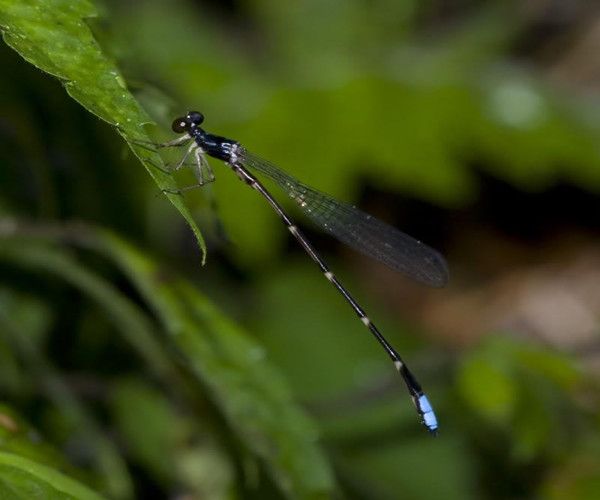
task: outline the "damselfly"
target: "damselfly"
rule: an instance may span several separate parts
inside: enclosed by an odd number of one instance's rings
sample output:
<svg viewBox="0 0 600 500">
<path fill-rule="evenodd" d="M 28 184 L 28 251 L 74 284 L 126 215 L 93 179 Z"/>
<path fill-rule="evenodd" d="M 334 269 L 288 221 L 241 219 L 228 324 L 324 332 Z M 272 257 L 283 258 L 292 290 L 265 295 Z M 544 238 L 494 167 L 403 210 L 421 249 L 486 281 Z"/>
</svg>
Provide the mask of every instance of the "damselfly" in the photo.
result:
<svg viewBox="0 0 600 500">
<path fill-rule="evenodd" d="M 240 179 L 263 196 L 286 225 L 289 231 L 320 269 L 328 281 L 332 283 L 350 305 L 359 318 L 389 355 L 404 381 L 423 424 L 434 434 L 438 427 L 436 416 L 420 385 L 399 354 L 380 332 L 361 307 L 331 271 L 312 245 L 259 180 L 250 172 L 256 172 L 269 178 L 279 185 L 298 205 L 305 214 L 322 229 L 349 246 L 424 284 L 435 287 L 444 286 L 448 279 L 448 270 L 445 260 L 438 252 L 387 224 L 347 204 L 341 202 L 299 181 L 272 164 L 251 153 L 235 141 L 208 133 L 200 127 L 205 117 L 197 111 L 190 111 L 183 117 L 173 120 L 172 131 L 183 135 L 171 141 L 157 145 L 159 147 L 189 146 L 175 169 L 190 165 L 198 182 L 195 187 L 214 181 L 214 177 L 205 155 L 224 161 L 237 175 Z M 192 156 L 191 164 L 186 161 Z"/>
</svg>

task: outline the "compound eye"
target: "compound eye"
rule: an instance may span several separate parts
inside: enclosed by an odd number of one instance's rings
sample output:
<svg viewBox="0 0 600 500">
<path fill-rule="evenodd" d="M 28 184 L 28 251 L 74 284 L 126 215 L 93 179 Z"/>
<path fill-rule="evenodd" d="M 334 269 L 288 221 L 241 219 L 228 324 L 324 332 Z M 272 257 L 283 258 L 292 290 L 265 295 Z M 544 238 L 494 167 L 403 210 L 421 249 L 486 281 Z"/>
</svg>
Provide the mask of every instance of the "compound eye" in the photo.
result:
<svg viewBox="0 0 600 500">
<path fill-rule="evenodd" d="M 187 117 L 190 121 L 192 123 L 195 125 L 199 125 L 204 121 L 204 117 L 202 113 L 195 111 L 192 111 L 188 112 Z"/>
<path fill-rule="evenodd" d="M 174 133 L 184 133 L 186 130 L 188 126 L 187 120 L 183 117 L 179 117 L 174 120 L 171 127 Z"/>
</svg>

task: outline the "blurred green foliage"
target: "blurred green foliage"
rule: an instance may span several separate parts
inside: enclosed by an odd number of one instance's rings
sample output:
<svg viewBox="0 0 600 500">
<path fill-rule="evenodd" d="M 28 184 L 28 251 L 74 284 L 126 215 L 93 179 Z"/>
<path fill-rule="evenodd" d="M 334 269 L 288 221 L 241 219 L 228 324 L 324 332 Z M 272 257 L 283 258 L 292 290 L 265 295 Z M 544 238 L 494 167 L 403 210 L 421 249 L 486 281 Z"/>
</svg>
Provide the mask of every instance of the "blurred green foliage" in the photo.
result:
<svg viewBox="0 0 600 500">
<path fill-rule="evenodd" d="M 379 192 L 400 194 L 446 210 L 465 210 L 479 195 L 481 171 L 525 191 L 540 191 L 558 182 L 568 182 L 591 194 L 600 191 L 597 105 L 590 99 L 576 98 L 549 85 L 534 68 L 517 62 L 511 51 L 528 24 L 518 2 L 472 2 L 447 17 L 433 15 L 443 2 L 337 0 L 201 2 L 178 0 L 114 1 L 0 0 L 1 62 L 6 74 L 0 80 L 0 345 L 0 497 L 11 498 L 96 498 L 94 493 L 118 499 L 187 496 L 191 498 L 596 498 L 600 493 L 600 420 L 597 383 L 573 357 L 521 338 L 512 331 L 492 332 L 469 349 L 450 349 L 439 339 L 419 340 L 420 328 L 377 299 L 392 289 L 370 294 L 360 265 L 332 251 L 336 273 L 344 278 L 423 380 L 441 421 L 441 435 L 434 441 L 422 430 L 390 364 L 306 257 L 287 249 L 287 234 L 266 204 L 215 161 L 216 184 L 182 197 L 160 192 L 189 182 L 185 172 L 175 178 L 162 170 L 162 158 L 134 141 L 167 138 L 171 119 L 191 108 L 203 111 L 209 130 L 234 138 L 310 183 L 343 199 L 358 199 L 362 183 Z M 188 223 L 204 249 L 200 226 L 210 250 L 203 268 Z M 210 210 L 215 199 L 221 228 Z"/>
</svg>

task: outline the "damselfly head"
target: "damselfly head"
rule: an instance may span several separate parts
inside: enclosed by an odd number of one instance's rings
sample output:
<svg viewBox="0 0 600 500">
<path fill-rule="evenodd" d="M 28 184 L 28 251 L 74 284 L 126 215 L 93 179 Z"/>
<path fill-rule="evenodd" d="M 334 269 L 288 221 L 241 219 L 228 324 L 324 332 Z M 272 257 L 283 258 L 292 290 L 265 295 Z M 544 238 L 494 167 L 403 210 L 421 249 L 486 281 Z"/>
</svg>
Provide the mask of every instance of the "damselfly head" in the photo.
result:
<svg viewBox="0 0 600 500">
<path fill-rule="evenodd" d="M 180 134 L 185 132 L 189 128 L 189 124 L 186 118 L 182 117 L 179 117 L 174 120 L 171 127 L 173 131 L 174 132 Z"/>
<path fill-rule="evenodd" d="M 202 113 L 195 111 L 189 111 L 186 117 L 189 121 L 192 124 L 196 126 L 200 125 L 204 120 L 204 117 Z"/>
<path fill-rule="evenodd" d="M 189 111 L 185 117 L 180 117 L 175 119 L 172 124 L 172 130 L 176 133 L 183 133 L 187 131 L 192 128 L 199 126 L 204 121 L 204 117 L 202 113 L 195 111 Z"/>
</svg>

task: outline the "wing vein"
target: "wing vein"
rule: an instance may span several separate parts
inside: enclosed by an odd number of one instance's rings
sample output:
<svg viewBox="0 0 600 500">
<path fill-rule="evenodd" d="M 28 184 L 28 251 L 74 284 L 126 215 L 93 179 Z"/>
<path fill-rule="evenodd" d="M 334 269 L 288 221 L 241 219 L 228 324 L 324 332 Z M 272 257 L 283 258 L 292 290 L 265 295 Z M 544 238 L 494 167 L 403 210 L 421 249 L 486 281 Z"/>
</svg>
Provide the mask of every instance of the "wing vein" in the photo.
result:
<svg viewBox="0 0 600 500">
<path fill-rule="evenodd" d="M 436 287 L 444 286 L 448 279 L 448 269 L 444 257 L 432 248 L 351 205 L 336 200 L 330 196 L 307 185 L 281 170 L 273 164 L 241 148 L 237 157 L 242 164 L 274 181 L 295 201 L 303 212 L 320 228 L 348 246 L 387 265 L 391 268 L 425 284 Z"/>
</svg>

